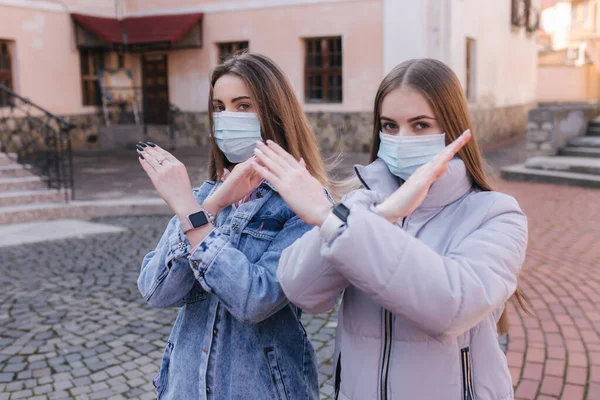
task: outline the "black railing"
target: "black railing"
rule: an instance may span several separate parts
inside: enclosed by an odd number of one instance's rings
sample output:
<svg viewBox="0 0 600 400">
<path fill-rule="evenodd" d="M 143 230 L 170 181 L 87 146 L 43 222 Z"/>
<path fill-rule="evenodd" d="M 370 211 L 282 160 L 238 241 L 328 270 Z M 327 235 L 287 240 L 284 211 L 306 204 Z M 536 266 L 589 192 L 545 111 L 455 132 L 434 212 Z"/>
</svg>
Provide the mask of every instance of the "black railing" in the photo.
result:
<svg viewBox="0 0 600 400">
<path fill-rule="evenodd" d="M 64 191 L 66 203 L 74 198 L 73 183 L 73 165 L 70 132 L 75 126 L 62 118 L 33 103 L 4 86 L 0 84 L 0 98 L 4 99 L 0 107 L 0 151 L 17 155 L 16 161 L 30 169 L 47 183 L 49 188 Z"/>
</svg>

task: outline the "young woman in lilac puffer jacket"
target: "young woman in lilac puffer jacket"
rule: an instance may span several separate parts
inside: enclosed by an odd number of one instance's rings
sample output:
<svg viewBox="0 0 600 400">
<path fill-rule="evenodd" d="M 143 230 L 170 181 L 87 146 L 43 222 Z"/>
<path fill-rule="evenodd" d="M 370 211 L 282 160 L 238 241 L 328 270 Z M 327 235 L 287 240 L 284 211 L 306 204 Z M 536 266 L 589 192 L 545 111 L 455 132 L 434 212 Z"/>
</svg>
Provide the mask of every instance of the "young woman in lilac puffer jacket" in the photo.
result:
<svg viewBox="0 0 600 400">
<path fill-rule="evenodd" d="M 339 353 L 336 379 L 337 399 L 500 400 L 514 399 L 513 388 L 506 358 L 498 344 L 498 333 L 506 330 L 505 304 L 513 295 L 521 307 L 523 298 L 517 289 L 517 278 L 525 256 L 528 235 L 526 218 L 513 197 L 492 190 L 486 178 L 477 144 L 471 137 L 471 123 L 466 99 L 456 75 L 440 61 L 425 59 L 408 61 L 396 67 L 383 81 L 376 96 L 374 130 L 370 166 L 354 168 L 363 188 L 352 192 L 333 208 L 323 193 L 320 183 L 308 173 L 302 160 L 297 161 L 274 143 L 257 146 L 254 168 L 277 189 L 292 210 L 308 224 L 317 226 L 283 252 L 277 273 L 282 288 L 291 301 L 308 312 L 317 313 L 332 309 L 343 292 L 337 335 Z"/>
</svg>

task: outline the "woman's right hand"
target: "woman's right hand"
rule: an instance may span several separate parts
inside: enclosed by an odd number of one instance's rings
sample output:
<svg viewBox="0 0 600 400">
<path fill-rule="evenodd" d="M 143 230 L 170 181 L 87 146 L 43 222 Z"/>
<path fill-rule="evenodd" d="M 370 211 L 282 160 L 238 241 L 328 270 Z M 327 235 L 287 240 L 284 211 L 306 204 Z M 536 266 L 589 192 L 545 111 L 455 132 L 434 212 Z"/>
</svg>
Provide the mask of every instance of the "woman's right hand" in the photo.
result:
<svg viewBox="0 0 600 400">
<path fill-rule="evenodd" d="M 236 165 L 229 174 L 227 170 L 223 173 L 225 178 L 223 183 L 215 192 L 215 193 L 205 200 L 202 207 L 215 216 L 223 209 L 240 200 L 257 188 L 262 180 L 262 177 L 254 170 L 253 166 L 254 156 L 248 160 L 242 163 Z"/>
<path fill-rule="evenodd" d="M 407 216 L 420 206 L 425 199 L 432 184 L 447 171 L 449 162 L 464 146 L 472 137 L 470 130 L 467 130 L 460 136 L 443 150 L 435 156 L 433 160 L 418 168 L 401 187 L 382 203 L 377 206 L 377 211 L 383 216 L 391 222 L 395 222 L 399 219 Z"/>
<path fill-rule="evenodd" d="M 319 226 L 325 221 L 331 209 L 332 205 L 328 199 L 321 183 L 309 173 L 303 160 L 298 161 L 273 141 L 268 141 L 266 145 L 259 141 L 255 150 L 256 160 L 253 164 L 255 171 L 275 187 L 288 206 L 307 224 Z"/>
</svg>

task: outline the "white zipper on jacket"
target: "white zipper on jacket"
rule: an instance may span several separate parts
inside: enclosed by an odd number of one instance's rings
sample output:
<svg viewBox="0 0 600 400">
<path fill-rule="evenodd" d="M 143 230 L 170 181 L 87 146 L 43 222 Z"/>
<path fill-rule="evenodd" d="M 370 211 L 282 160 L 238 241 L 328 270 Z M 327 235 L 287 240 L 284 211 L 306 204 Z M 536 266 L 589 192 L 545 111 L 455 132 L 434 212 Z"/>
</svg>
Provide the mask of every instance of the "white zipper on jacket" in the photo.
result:
<svg viewBox="0 0 600 400">
<path fill-rule="evenodd" d="M 384 333 L 385 333 L 383 346 L 384 346 L 383 352 L 381 373 L 380 390 L 380 400 L 387 400 L 388 398 L 387 388 L 388 386 L 389 366 L 391 353 L 392 337 L 392 314 L 389 310 L 385 310 L 384 315 Z"/>
<path fill-rule="evenodd" d="M 471 371 L 470 352 L 470 348 L 466 347 L 461 350 L 461 358 L 463 381 L 463 400 L 474 400 L 473 388 Z"/>
<path fill-rule="evenodd" d="M 384 316 L 384 335 L 383 352 L 379 396 L 380 400 L 388 400 L 388 395 L 389 366 L 391 355 L 393 324 L 393 316 L 391 312 L 385 309 Z M 400 228 L 404 229 L 406 228 L 406 224 L 408 220 L 408 216 L 401 220 Z"/>
</svg>

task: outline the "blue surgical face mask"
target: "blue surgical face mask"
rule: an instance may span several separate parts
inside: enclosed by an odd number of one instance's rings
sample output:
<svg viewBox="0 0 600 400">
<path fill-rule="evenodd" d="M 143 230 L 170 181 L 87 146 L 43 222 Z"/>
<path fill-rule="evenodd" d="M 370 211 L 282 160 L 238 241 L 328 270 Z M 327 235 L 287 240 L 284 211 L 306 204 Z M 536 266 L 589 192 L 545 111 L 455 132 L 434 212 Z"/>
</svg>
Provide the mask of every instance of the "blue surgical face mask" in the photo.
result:
<svg viewBox="0 0 600 400">
<path fill-rule="evenodd" d="M 260 121 L 257 114 L 244 112 L 231 112 L 223 111 L 213 113 L 214 135 L 217 145 L 231 163 L 238 163 L 246 161 L 252 156 L 257 140 L 262 140 Z"/>
<path fill-rule="evenodd" d="M 406 181 L 419 167 L 432 160 L 436 154 L 445 148 L 445 134 L 441 134 L 409 136 L 403 136 L 391 135 L 380 132 L 380 146 L 378 155 L 387 165 L 391 173 Z"/>
</svg>

